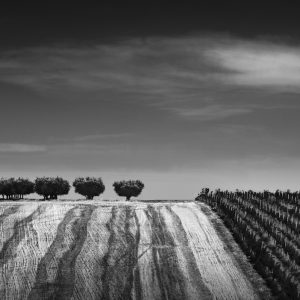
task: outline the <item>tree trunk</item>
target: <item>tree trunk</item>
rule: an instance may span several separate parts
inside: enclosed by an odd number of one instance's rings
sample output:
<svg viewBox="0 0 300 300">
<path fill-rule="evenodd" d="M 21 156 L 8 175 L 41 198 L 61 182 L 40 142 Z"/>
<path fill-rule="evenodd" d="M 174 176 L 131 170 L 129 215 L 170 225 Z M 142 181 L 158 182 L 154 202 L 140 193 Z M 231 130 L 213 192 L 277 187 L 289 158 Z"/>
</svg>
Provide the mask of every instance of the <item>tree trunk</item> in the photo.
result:
<svg viewBox="0 0 300 300">
<path fill-rule="evenodd" d="M 131 196 L 126 196 L 126 201 L 130 201 Z"/>
</svg>

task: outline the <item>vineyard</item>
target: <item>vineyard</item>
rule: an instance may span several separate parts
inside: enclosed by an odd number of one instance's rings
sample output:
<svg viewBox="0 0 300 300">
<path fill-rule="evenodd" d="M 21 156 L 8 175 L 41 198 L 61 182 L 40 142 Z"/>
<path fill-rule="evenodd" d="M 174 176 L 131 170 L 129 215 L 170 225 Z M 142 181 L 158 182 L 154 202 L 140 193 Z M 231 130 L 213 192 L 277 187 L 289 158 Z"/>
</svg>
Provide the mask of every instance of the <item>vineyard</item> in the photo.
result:
<svg viewBox="0 0 300 300">
<path fill-rule="evenodd" d="M 145 203 L 139 202 L 69 201 L 25 202 L 1 202 L 0 207 L 0 299 L 39 299 L 179 299 L 270 299 L 270 294 L 262 279 L 252 267 L 218 216 L 205 204 L 193 202 L 177 202 Z"/>
<path fill-rule="evenodd" d="M 255 268 L 267 282 L 274 294 L 280 299 L 300 299 L 300 193 L 283 192 L 277 191 L 273 193 L 266 191 L 259 193 L 251 191 L 245 192 L 241 191 L 231 192 L 218 190 L 209 193 L 209 189 L 203 189 L 200 195 L 196 199 L 204 202 L 212 207 L 223 219 L 228 228 L 231 230 L 236 240 L 247 255 L 251 260 Z"/>
</svg>

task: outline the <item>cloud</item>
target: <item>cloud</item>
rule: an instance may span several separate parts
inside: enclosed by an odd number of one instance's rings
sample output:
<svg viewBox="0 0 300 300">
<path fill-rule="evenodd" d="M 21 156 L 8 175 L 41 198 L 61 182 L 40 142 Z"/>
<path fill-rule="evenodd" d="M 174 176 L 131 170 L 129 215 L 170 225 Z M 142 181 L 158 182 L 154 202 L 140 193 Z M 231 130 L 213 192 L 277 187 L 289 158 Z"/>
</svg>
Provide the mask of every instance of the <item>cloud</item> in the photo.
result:
<svg viewBox="0 0 300 300">
<path fill-rule="evenodd" d="M 129 137 L 133 135 L 133 133 L 126 132 L 124 133 L 107 133 L 95 134 L 87 135 L 77 136 L 70 138 L 51 138 L 50 141 L 53 142 L 67 142 L 71 143 L 76 142 L 76 143 L 85 142 L 97 142 L 103 140 L 112 140 L 116 140 Z"/>
<path fill-rule="evenodd" d="M 82 90 L 95 90 L 100 91 L 115 90 L 138 94 L 142 97 L 149 96 L 155 97 L 159 96 L 163 99 L 190 97 L 202 89 L 215 84 L 215 79 L 220 79 L 224 84 L 262 86 L 266 85 L 299 86 L 300 80 L 300 47 L 256 40 L 249 41 L 226 36 L 189 36 L 191 37 L 132 39 L 113 43 L 82 47 L 53 46 L 23 49 L 2 53 L 0 59 L 0 80 L 28 86 L 41 91 L 72 88 Z"/>
<path fill-rule="evenodd" d="M 44 152 L 47 150 L 46 146 L 42 145 L 21 144 L 16 143 L 0 143 L 0 152 L 5 153 L 27 153 L 40 152 Z"/>
<path fill-rule="evenodd" d="M 132 39 L 106 44 L 98 44 L 86 46 L 49 46 L 23 49 L 1 53 L 0 60 L 0 81 L 21 85 L 43 94 L 70 100 L 74 98 L 85 101 L 94 97 L 100 101 L 139 103 L 145 106 L 155 106 L 176 116 L 198 120 L 210 120 L 220 118 L 230 117 L 253 112 L 252 108 L 244 107 L 243 98 L 240 103 L 233 101 L 227 92 L 233 89 L 244 87 L 251 88 L 255 87 L 271 89 L 275 92 L 282 91 L 299 91 L 300 83 L 300 47 L 256 40 L 249 41 L 223 35 L 207 36 L 192 35 L 185 37 L 157 37 L 142 39 Z M 86 139 L 102 138 L 104 137 L 86 137 Z"/>
<path fill-rule="evenodd" d="M 232 45 L 218 45 L 207 50 L 205 54 L 209 61 L 224 70 L 217 74 L 216 78 L 227 84 L 236 85 L 243 85 L 247 86 L 283 88 L 284 87 L 299 90 L 300 82 L 300 48 L 297 46 L 289 46 L 271 43 L 261 42 L 233 41 Z"/>
<path fill-rule="evenodd" d="M 228 107 L 220 105 L 211 105 L 201 108 L 174 108 L 174 111 L 179 115 L 185 118 L 191 119 L 195 119 L 204 121 L 213 120 L 230 117 L 237 115 L 249 113 L 253 112 L 251 111 L 253 110 L 249 108 L 235 107 Z"/>
<path fill-rule="evenodd" d="M 114 134 L 97 134 L 81 136 L 75 137 L 70 140 L 72 141 L 81 142 L 85 142 L 96 141 L 104 139 L 117 139 L 125 137 L 128 137 L 132 135 L 132 133 L 116 133 Z"/>
<path fill-rule="evenodd" d="M 3 53 L 0 59 L 0 80 L 26 86 L 42 92 L 72 89 L 84 91 L 118 91 L 124 93 L 134 93 L 143 99 L 151 97 L 160 97 L 160 101 L 172 98 L 184 97 L 194 92 L 201 81 L 206 80 L 206 74 L 200 52 L 203 42 L 199 41 L 198 46 L 194 45 L 195 41 L 186 39 L 151 38 L 144 40 L 130 40 L 108 45 L 97 45 L 89 47 L 45 47 L 24 49 L 12 52 Z"/>
</svg>

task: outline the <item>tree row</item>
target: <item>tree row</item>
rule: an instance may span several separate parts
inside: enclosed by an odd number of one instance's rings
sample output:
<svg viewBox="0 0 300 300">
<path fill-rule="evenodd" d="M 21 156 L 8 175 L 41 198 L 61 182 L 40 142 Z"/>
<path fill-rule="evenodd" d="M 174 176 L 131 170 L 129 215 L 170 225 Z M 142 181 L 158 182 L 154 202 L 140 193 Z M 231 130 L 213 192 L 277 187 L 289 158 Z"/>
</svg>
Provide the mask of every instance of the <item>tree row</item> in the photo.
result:
<svg viewBox="0 0 300 300">
<path fill-rule="evenodd" d="M 71 187 L 70 183 L 66 180 L 60 177 L 39 177 L 32 181 L 28 179 L 18 177 L 20 178 L 0 178 L 0 193 L 3 199 L 15 200 L 24 198 L 24 196 L 35 193 L 43 197 L 44 200 L 56 199 L 60 196 L 68 194 Z M 91 199 L 102 194 L 105 190 L 105 186 L 101 178 L 91 177 L 79 177 L 74 180 L 72 184 L 75 189 L 75 192 L 83 196 L 87 199 Z M 114 181 L 113 186 L 115 191 L 120 197 L 125 197 L 128 202 L 131 197 L 135 197 L 139 196 L 145 186 L 140 180 Z"/>
</svg>

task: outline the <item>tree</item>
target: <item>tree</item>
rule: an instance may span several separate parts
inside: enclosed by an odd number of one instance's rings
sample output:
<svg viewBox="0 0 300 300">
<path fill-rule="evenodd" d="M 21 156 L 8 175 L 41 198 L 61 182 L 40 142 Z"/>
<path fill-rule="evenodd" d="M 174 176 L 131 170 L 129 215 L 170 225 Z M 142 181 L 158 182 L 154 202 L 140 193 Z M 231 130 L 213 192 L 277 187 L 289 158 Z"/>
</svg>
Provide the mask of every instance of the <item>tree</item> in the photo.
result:
<svg viewBox="0 0 300 300">
<path fill-rule="evenodd" d="M 124 197 L 122 196 L 126 197 L 126 201 L 129 201 L 131 197 L 137 197 L 142 191 L 144 187 L 144 184 L 139 180 L 130 180 L 126 181 L 124 180 L 122 181 L 118 181 L 113 183 L 113 186 L 115 191 L 119 196 Z"/>
<path fill-rule="evenodd" d="M 34 189 L 36 193 L 43 196 L 44 200 L 51 199 L 56 199 L 60 195 L 67 195 L 70 189 L 70 185 L 68 181 L 60 177 L 42 177 L 40 178 L 36 178 L 35 183 Z"/>
<path fill-rule="evenodd" d="M 34 183 L 32 182 L 28 179 L 20 178 L 20 177 L 16 179 L 14 178 L 1 178 L 0 181 L 0 195 L 1 193 L 3 200 L 6 196 L 6 199 L 23 199 L 25 194 L 26 195 L 33 193 L 34 191 L 33 186 L 34 188 Z"/>
<path fill-rule="evenodd" d="M 5 197 L 4 190 L 4 180 L 2 177 L 0 180 L 0 194 L 2 195 L 2 199 L 6 198 Z"/>
<path fill-rule="evenodd" d="M 85 198 L 90 200 L 94 198 L 92 197 L 98 196 L 103 193 L 105 189 L 105 185 L 103 183 L 101 178 L 90 177 L 82 178 L 84 177 L 80 177 L 75 179 L 73 183 L 73 187 L 75 188 L 75 192 L 87 197 Z"/>
<path fill-rule="evenodd" d="M 4 196 L 6 196 L 6 199 L 12 199 L 15 193 L 14 191 L 15 183 L 14 185 L 15 179 L 13 178 L 1 178 L 0 189 L 4 199 Z"/>
<path fill-rule="evenodd" d="M 34 192 L 34 183 L 29 180 L 30 179 L 20 178 L 20 177 L 14 181 L 14 191 L 17 196 L 21 199 L 25 198 L 24 197 L 24 195 L 28 195 Z"/>
</svg>

